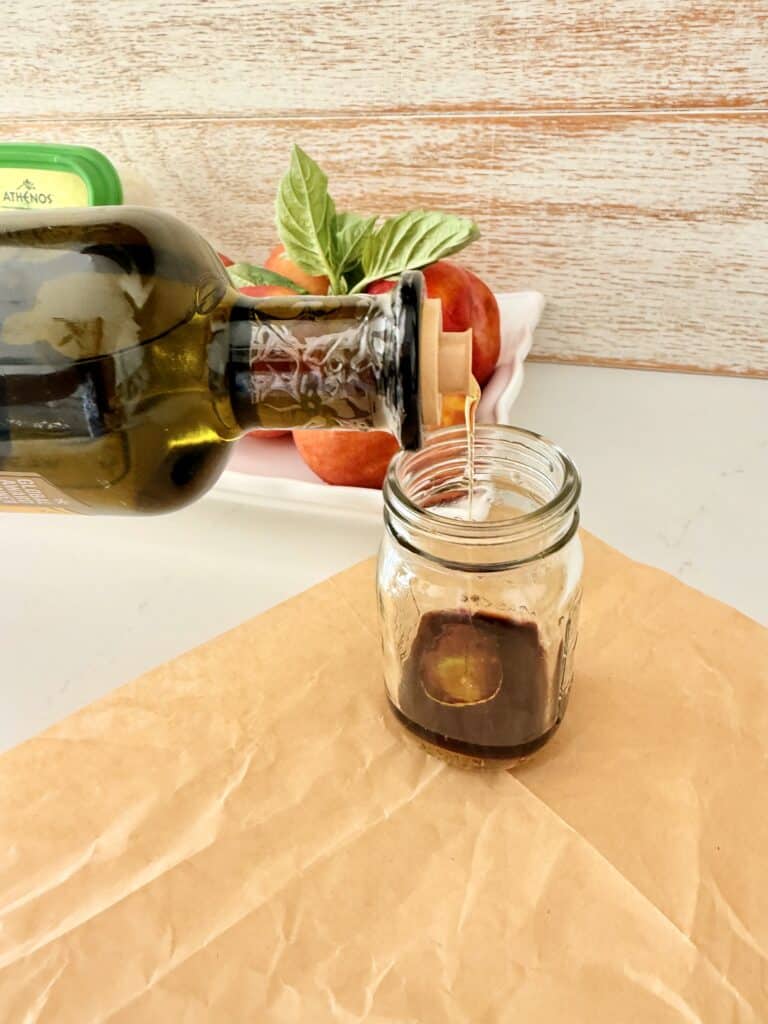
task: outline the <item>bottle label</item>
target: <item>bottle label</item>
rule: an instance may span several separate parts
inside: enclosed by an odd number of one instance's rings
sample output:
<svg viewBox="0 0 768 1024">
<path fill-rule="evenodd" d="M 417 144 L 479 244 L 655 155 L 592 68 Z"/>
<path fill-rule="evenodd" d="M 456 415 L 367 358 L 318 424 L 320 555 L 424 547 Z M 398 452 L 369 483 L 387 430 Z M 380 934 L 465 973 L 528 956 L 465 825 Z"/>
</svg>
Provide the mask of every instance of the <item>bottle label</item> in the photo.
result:
<svg viewBox="0 0 768 1024">
<path fill-rule="evenodd" d="M 29 512 L 33 511 L 50 513 L 79 511 L 76 503 L 42 476 L 34 473 L 18 474 L 0 472 L 0 512 Z"/>
<path fill-rule="evenodd" d="M 85 206 L 89 204 L 88 189 L 83 179 L 71 171 L 61 171 L 0 167 L 0 208 L 11 209 L 36 209 L 60 207 Z"/>
<path fill-rule="evenodd" d="M 390 346 L 391 328 L 384 316 L 371 315 L 369 307 L 360 304 L 362 312 L 350 308 L 335 312 L 334 321 L 319 296 L 316 300 L 317 309 L 313 311 L 308 301 L 303 310 L 304 318 L 286 322 L 265 319 L 254 321 L 250 350 L 250 397 L 252 404 L 259 407 L 262 427 L 279 429 L 323 427 L 346 429 L 388 428 L 389 424 L 382 410 L 378 390 L 386 353 Z"/>
</svg>

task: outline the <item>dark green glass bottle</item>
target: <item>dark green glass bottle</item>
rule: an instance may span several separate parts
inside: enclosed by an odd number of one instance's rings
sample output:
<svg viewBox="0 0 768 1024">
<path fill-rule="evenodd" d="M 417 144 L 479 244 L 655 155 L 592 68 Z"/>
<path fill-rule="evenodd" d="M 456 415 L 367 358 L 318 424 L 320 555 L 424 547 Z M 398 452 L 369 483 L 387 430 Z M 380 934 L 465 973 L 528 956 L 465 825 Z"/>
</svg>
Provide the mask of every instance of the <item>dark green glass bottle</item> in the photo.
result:
<svg viewBox="0 0 768 1024">
<path fill-rule="evenodd" d="M 419 343 L 422 279 L 420 274 L 405 274 L 395 291 L 384 295 L 248 298 L 235 291 L 215 252 L 196 232 L 166 213 L 131 207 L 99 207 L 42 212 L 0 212 L 0 506 L 56 508 L 89 513 L 161 513 L 182 507 L 202 495 L 224 470 L 232 443 L 247 430 L 286 428 L 387 429 L 408 449 L 420 446 Z"/>
</svg>

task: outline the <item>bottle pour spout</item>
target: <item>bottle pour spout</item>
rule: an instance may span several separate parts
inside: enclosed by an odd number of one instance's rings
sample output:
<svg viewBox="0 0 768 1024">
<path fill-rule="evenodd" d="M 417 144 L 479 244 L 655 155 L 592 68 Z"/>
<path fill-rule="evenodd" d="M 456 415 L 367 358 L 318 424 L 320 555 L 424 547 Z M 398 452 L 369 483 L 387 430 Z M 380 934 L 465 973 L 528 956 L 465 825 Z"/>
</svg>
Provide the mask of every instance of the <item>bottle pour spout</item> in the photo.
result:
<svg viewBox="0 0 768 1024">
<path fill-rule="evenodd" d="M 472 361 L 472 328 L 462 332 L 447 332 L 442 330 L 442 304 L 440 300 L 428 298 L 422 302 L 419 361 L 422 420 L 425 427 L 433 429 L 440 426 L 442 419 L 442 400 L 445 395 L 458 393 L 464 395 L 473 394 Z"/>
</svg>

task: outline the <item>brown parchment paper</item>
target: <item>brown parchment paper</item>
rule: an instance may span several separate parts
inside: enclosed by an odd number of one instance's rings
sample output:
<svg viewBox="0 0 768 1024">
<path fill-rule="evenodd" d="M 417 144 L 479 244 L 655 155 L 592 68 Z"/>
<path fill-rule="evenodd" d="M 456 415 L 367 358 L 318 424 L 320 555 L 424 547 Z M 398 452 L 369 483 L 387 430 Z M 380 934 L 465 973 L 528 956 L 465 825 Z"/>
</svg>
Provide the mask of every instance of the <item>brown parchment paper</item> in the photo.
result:
<svg viewBox="0 0 768 1024">
<path fill-rule="evenodd" d="M 386 712 L 380 677 L 372 562 L 354 568 L 134 682 L 0 758 L 0 1021 L 4 1024 L 319 1022 L 470 1022 L 474 1023 L 768 1022 L 768 632 L 750 619 L 586 537 L 587 571 L 574 694 L 564 725 L 547 749 L 518 773 L 475 774 L 447 767 L 404 742 Z"/>
</svg>

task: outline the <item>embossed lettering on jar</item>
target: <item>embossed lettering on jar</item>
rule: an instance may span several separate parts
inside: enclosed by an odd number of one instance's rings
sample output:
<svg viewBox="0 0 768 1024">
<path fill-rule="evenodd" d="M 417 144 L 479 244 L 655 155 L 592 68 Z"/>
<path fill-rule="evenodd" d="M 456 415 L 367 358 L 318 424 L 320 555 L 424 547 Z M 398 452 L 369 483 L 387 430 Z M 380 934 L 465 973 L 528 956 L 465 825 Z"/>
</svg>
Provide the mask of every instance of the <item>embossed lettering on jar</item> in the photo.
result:
<svg viewBox="0 0 768 1024">
<path fill-rule="evenodd" d="M 407 733 L 430 752 L 463 766 L 508 767 L 535 753 L 555 733 L 563 718 L 570 693 L 581 591 L 582 551 L 578 534 L 580 477 L 568 455 L 539 435 L 506 426 L 481 426 L 476 429 L 473 481 L 467 479 L 467 433 L 460 427 L 434 433 L 422 451 L 402 453 L 392 462 L 384 488 L 386 534 L 379 557 L 378 589 L 386 687 L 392 711 Z M 472 520 L 467 519 L 471 486 Z"/>
</svg>

